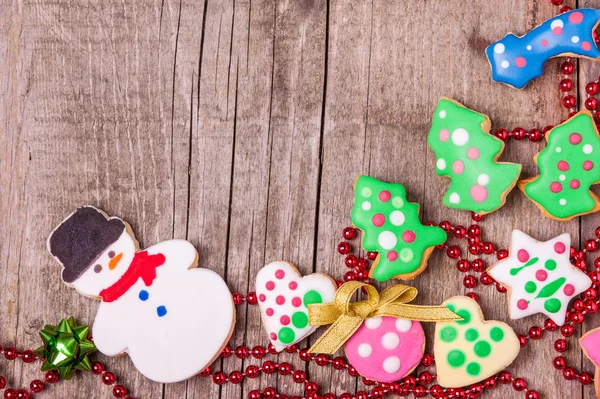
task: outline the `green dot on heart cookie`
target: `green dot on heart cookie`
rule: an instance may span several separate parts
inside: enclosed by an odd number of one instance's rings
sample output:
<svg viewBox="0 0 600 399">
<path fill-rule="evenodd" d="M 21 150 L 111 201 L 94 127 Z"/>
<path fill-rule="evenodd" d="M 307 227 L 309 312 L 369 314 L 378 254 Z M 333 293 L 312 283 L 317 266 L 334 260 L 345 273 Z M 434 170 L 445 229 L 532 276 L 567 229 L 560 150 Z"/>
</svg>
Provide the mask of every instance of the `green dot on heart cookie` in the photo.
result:
<svg viewBox="0 0 600 399">
<path fill-rule="evenodd" d="M 305 328 L 308 324 L 308 317 L 306 313 L 304 312 L 299 311 L 294 313 L 291 318 L 293 326 L 299 329 Z"/>
<path fill-rule="evenodd" d="M 278 337 L 281 342 L 285 344 L 289 344 L 293 342 L 295 338 L 295 334 L 293 330 L 288 327 L 284 327 L 279 330 Z"/>
<path fill-rule="evenodd" d="M 504 332 L 501 328 L 497 327 L 495 327 L 491 329 L 490 334 L 490 338 L 495 342 L 501 342 L 504 337 Z"/>
<path fill-rule="evenodd" d="M 322 298 L 319 292 L 318 292 L 314 290 L 307 291 L 303 298 L 303 302 L 306 307 L 311 304 L 318 304 L 322 303 Z"/>
<path fill-rule="evenodd" d="M 449 365 L 456 368 L 462 366 L 466 359 L 465 353 L 460 350 L 453 350 L 449 352 L 447 356 L 447 360 Z"/>
<path fill-rule="evenodd" d="M 491 350 L 491 346 L 488 342 L 484 341 L 480 341 L 475 344 L 474 349 L 475 354 L 479 357 L 486 357 L 490 354 Z"/>
<path fill-rule="evenodd" d="M 447 342 L 451 342 L 455 340 L 457 335 L 457 332 L 455 328 L 451 326 L 447 326 L 442 329 L 440 333 L 440 337 L 442 341 Z"/>
</svg>

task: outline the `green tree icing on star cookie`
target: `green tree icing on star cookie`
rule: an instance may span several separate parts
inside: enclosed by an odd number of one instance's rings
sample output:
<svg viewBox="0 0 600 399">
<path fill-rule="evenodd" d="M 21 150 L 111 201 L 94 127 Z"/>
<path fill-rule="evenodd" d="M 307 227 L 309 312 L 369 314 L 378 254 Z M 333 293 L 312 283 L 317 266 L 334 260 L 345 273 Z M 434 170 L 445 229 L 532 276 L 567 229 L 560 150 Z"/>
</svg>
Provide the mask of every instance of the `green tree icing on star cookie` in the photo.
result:
<svg viewBox="0 0 600 399">
<path fill-rule="evenodd" d="M 407 201 L 405 189 L 402 185 L 386 183 L 367 176 L 360 176 L 355 185 L 355 201 L 352 213 L 352 223 L 363 232 L 362 247 L 368 251 L 374 251 L 379 253 L 371 272 L 372 276 L 377 280 L 383 282 L 395 277 L 399 278 L 412 279 L 424 269 L 432 248 L 446 241 L 446 234 L 441 228 L 434 226 L 425 226 L 420 222 L 418 217 L 419 205 Z"/>
<path fill-rule="evenodd" d="M 428 143 L 436 155 L 436 173 L 440 176 L 448 176 L 451 180 L 451 184 L 443 199 L 443 204 L 451 208 L 468 210 L 483 214 L 499 209 L 505 203 L 505 197 L 515 185 L 520 174 L 521 165 L 512 163 L 501 163 L 496 161 L 504 149 L 504 142 L 489 134 L 491 125 L 489 117 L 469 109 L 450 99 L 441 98 L 435 111 L 432 125 L 428 138 Z"/>
<path fill-rule="evenodd" d="M 600 181 L 600 166 L 597 159 L 600 154 L 600 138 L 594 122 L 589 111 L 582 111 L 565 122 L 549 131 L 546 136 L 548 142 L 546 148 L 536 155 L 536 159 L 539 169 L 539 175 L 519 182 L 519 186 L 525 193 L 547 216 L 561 220 L 568 220 L 576 216 L 591 213 L 600 210 L 600 199 L 589 190 L 590 186 Z"/>
</svg>

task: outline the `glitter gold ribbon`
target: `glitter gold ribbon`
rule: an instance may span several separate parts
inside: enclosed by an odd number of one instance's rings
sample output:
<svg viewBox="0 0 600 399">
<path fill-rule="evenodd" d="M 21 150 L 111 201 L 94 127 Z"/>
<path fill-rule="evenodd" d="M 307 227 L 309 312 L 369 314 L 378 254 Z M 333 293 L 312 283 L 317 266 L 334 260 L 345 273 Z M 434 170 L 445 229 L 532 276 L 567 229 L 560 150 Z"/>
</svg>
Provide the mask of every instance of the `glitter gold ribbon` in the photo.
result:
<svg viewBox="0 0 600 399">
<path fill-rule="evenodd" d="M 308 310 L 309 324 L 314 326 L 331 325 L 309 350 L 310 353 L 322 353 L 333 354 L 348 340 L 367 318 L 386 316 L 426 322 L 458 321 L 463 319 L 444 306 L 420 306 L 407 304 L 415 299 L 418 293 L 416 288 L 400 284 L 393 285 L 379 293 L 374 286 L 356 281 L 345 282 L 337 291 L 333 302 L 324 304 L 310 304 Z M 359 288 L 365 288 L 367 295 L 367 299 L 355 302 L 351 302 L 352 297 Z"/>
</svg>

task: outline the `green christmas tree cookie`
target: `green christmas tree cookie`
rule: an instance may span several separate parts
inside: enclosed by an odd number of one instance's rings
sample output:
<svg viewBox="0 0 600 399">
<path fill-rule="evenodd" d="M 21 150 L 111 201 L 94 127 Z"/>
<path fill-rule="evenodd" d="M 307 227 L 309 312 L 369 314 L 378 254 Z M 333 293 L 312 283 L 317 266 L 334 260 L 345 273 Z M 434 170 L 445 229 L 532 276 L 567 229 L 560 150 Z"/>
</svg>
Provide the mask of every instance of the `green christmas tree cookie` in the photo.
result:
<svg viewBox="0 0 600 399">
<path fill-rule="evenodd" d="M 514 188 L 521 171 L 521 165 L 512 163 L 501 163 L 496 161 L 504 149 L 504 142 L 489 134 L 491 123 L 487 116 L 469 109 L 451 99 L 441 98 L 435 111 L 432 125 L 428 138 L 428 143 L 436 155 L 436 173 L 440 176 L 448 176 L 451 180 L 451 184 L 443 199 L 443 204 L 451 208 L 467 210 L 483 214 L 490 213 L 504 205 L 507 194 Z"/>
<path fill-rule="evenodd" d="M 381 282 L 394 278 L 409 280 L 414 278 L 425 269 L 429 257 L 434 247 L 446 241 L 446 232 L 437 226 L 423 226 L 419 220 L 419 205 L 407 201 L 405 188 L 399 184 L 392 184 L 383 182 L 369 176 L 360 176 L 355 185 L 355 200 L 352 212 L 352 223 L 363 232 L 362 245 L 365 250 L 378 252 L 378 256 L 374 263 L 370 273 L 371 277 Z"/>
<path fill-rule="evenodd" d="M 569 220 L 577 216 L 595 212 L 600 210 L 600 198 L 590 191 L 590 186 L 600 182 L 600 167 L 597 160 L 600 153 L 600 138 L 590 111 L 582 111 L 563 123 L 555 127 L 546 134 L 547 147 L 535 156 L 539 169 L 539 175 L 519 182 L 519 186 L 530 199 L 541 209 L 545 216 L 560 220 Z"/>
</svg>

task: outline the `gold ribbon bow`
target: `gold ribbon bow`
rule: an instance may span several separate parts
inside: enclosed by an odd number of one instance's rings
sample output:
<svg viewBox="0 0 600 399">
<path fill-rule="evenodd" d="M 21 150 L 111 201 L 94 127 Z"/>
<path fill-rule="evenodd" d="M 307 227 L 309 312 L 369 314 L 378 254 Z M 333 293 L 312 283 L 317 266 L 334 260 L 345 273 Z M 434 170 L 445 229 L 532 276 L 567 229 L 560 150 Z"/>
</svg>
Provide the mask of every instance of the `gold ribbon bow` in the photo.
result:
<svg viewBox="0 0 600 399">
<path fill-rule="evenodd" d="M 351 281 L 343 284 L 337 291 L 333 303 L 319 304 L 310 304 L 308 310 L 309 324 L 314 326 L 331 325 L 309 350 L 310 353 L 324 353 L 333 354 L 348 340 L 361 325 L 365 319 L 380 316 L 388 316 L 426 322 L 457 321 L 463 319 L 444 306 L 422 306 L 406 304 L 415 299 L 418 293 L 416 288 L 400 284 L 393 285 L 379 293 L 374 286 L 356 281 Z M 369 298 L 356 302 L 351 302 L 353 294 L 359 289 L 364 287 Z"/>
</svg>

